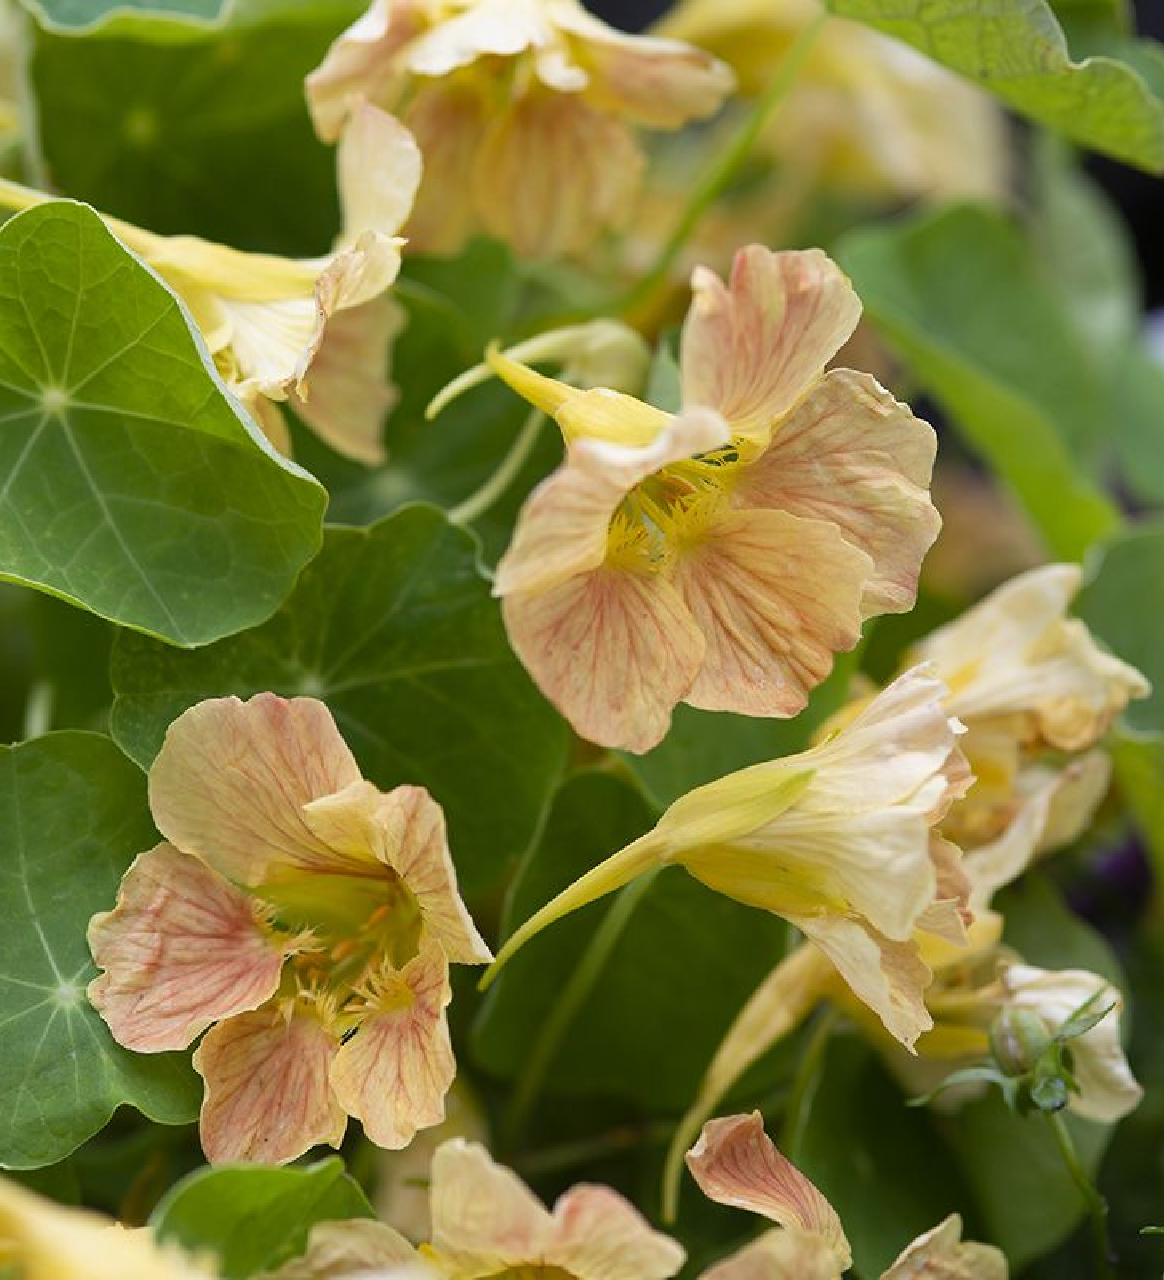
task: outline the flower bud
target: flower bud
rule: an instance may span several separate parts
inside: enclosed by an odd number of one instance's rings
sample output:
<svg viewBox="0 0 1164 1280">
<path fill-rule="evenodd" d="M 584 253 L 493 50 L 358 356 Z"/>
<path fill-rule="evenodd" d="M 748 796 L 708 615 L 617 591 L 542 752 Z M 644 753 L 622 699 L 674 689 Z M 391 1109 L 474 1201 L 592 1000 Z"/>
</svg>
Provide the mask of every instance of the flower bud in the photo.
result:
<svg viewBox="0 0 1164 1280">
<path fill-rule="evenodd" d="M 1052 1042 L 1052 1038 L 1043 1020 L 1029 1009 L 1008 1005 L 999 1012 L 992 1023 L 989 1032 L 991 1051 L 1000 1068 L 1008 1077 L 1019 1077 L 1029 1073 Z"/>
</svg>

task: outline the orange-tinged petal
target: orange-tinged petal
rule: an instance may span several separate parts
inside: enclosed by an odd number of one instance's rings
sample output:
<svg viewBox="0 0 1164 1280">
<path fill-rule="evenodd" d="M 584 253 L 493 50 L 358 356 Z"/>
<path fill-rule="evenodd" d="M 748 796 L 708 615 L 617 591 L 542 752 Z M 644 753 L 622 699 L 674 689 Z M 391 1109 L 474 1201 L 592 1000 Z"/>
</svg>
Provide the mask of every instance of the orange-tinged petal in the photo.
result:
<svg viewBox="0 0 1164 1280">
<path fill-rule="evenodd" d="M 495 1162 L 482 1145 L 457 1138 L 444 1143 L 435 1154 L 432 1165 L 432 1246 L 439 1258 L 448 1262 L 458 1275 L 481 1276 L 541 1258 L 555 1226 L 551 1214 L 515 1174 Z"/>
<path fill-rule="evenodd" d="M 564 1193 L 554 1206 L 552 1229 L 545 1253 L 545 1262 L 552 1267 L 558 1267 L 579 1280 L 666 1280 L 677 1273 L 685 1261 L 685 1252 L 678 1243 L 653 1229 L 642 1215 L 624 1198 L 609 1188 L 593 1185 L 579 1185 Z"/>
<path fill-rule="evenodd" d="M 385 1223 L 370 1219 L 319 1222 L 311 1229 L 304 1254 L 272 1272 L 263 1272 L 264 1280 L 355 1280 L 385 1273 L 396 1276 L 397 1272 L 389 1269 L 416 1262 L 419 1256 L 414 1246 Z"/>
<path fill-rule="evenodd" d="M 568 580 L 548 591 L 505 597 L 503 611 L 510 642 L 540 689 L 582 736 L 601 745 L 642 753 L 657 744 L 666 733 L 674 706 L 687 694 L 704 658 L 704 639 L 676 590 L 659 575 L 603 567 Z"/>
<path fill-rule="evenodd" d="M 141 1053 L 185 1048 L 212 1023 L 258 1007 L 276 991 L 285 955 L 279 944 L 265 933 L 257 921 L 252 900 L 204 864 L 164 843 L 139 856 L 123 877 L 114 911 L 93 916 L 87 936 L 97 966 L 106 971 L 89 985 L 88 997 L 120 1043 Z"/>
<path fill-rule="evenodd" d="M 207 1086 L 200 1119 L 201 1144 L 211 1163 L 243 1161 L 278 1164 L 292 1160 L 319 1143 L 339 1147 L 348 1121 L 329 1084 L 329 1070 L 338 1049 L 337 1038 L 310 1010 L 288 1011 L 273 1003 L 253 1012 L 245 1013 L 212 1027 L 196 1050 L 192 1061 Z"/>
<path fill-rule="evenodd" d="M 882 1280 L 916 1280 L 919 1276 L 931 1280 L 1007 1280 L 1008 1267 L 1005 1255 L 993 1246 L 972 1242 L 961 1242 L 962 1222 L 960 1215 L 952 1214 L 940 1224 L 911 1243 L 882 1275 Z"/>
<path fill-rule="evenodd" d="M 434 938 L 451 962 L 472 964 L 486 962 L 492 958 L 459 895 L 442 809 L 424 788 L 405 785 L 385 794 L 366 781 L 307 805 L 303 813 L 310 827 L 330 848 L 354 859 L 370 853 L 397 873 L 416 900 L 424 919 L 427 936 Z"/>
<path fill-rule="evenodd" d="M 819 1238 L 830 1249 L 841 1271 L 851 1265 L 851 1252 L 838 1215 L 818 1188 L 781 1154 L 765 1132 L 759 1111 L 710 1121 L 704 1126 L 700 1139 L 688 1154 L 687 1163 L 699 1187 L 714 1201 L 756 1213 L 789 1229 Z"/>
<path fill-rule="evenodd" d="M 345 870 L 355 861 L 364 868 L 373 856 L 353 860 L 340 857 L 317 838 L 305 820 L 302 806 L 360 780 L 360 772 L 324 703 L 308 698 L 284 699 L 265 692 L 243 702 L 233 697 L 203 701 L 175 719 L 149 775 L 150 806 L 159 829 L 176 847 L 199 858 L 238 884 L 255 885 L 291 870 Z"/>
<path fill-rule="evenodd" d="M 394 1150 L 407 1146 L 418 1130 L 440 1123 L 444 1116 L 444 1098 L 457 1072 L 444 1011 L 451 998 L 447 959 L 439 946 L 429 943 L 401 970 L 379 975 L 355 1035 L 343 1044 L 331 1065 L 331 1083 L 342 1108 L 361 1121 L 368 1138 L 379 1146 Z"/>
<path fill-rule="evenodd" d="M 731 422 L 734 434 L 766 442 L 771 427 L 806 393 L 856 327 L 862 309 L 849 281 L 837 265 L 820 250 L 773 252 L 754 244 L 738 251 L 727 286 L 706 268 L 697 268 L 693 277 L 693 302 L 683 329 L 680 363 L 684 404 L 715 407 Z"/>
<path fill-rule="evenodd" d="M 643 169 L 643 157 L 627 125 L 594 111 L 577 95 L 531 89 L 514 102 L 492 124 L 475 162 L 472 192 L 485 229 L 514 246 L 523 256 L 546 257 L 575 253 L 587 248 L 601 231 L 623 222 L 630 211 Z"/>
<path fill-rule="evenodd" d="M 699 1280 L 839 1280 L 841 1272 L 832 1249 L 819 1237 L 807 1235 L 801 1231 L 783 1229 L 766 1232 L 755 1241 L 702 1273 Z"/>
<path fill-rule="evenodd" d="M 864 586 L 863 615 L 907 611 L 914 605 L 921 560 L 936 538 L 942 522 L 927 493 L 937 444 L 932 427 L 917 418 L 867 374 L 834 369 L 781 422 L 763 456 L 744 470 L 734 498 L 743 506 L 768 507 L 834 524 L 849 543 L 870 555 L 873 570 Z"/>
<path fill-rule="evenodd" d="M 678 555 L 673 583 L 706 639 L 706 655 L 698 677 L 684 701 L 707 710 L 728 710 L 755 716 L 793 716 L 805 707 L 809 693 L 831 670 L 834 653 L 851 649 L 860 637 L 861 597 L 872 564 L 866 554 L 847 543 L 834 525 L 773 511 L 725 509 L 711 520 L 698 542 Z"/>
</svg>

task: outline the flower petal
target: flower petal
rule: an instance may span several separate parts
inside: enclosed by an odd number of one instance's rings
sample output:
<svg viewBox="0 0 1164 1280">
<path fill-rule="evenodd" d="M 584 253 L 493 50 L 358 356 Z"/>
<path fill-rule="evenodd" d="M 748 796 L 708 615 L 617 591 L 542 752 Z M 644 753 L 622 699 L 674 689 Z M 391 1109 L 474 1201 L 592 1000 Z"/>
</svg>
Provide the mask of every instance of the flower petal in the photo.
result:
<svg viewBox="0 0 1164 1280">
<path fill-rule="evenodd" d="M 483 224 L 491 234 L 513 245 L 522 256 L 554 257 L 583 251 L 603 229 L 623 223 L 630 211 L 645 162 L 629 128 L 617 119 L 595 112 L 579 96 L 534 89 L 514 101 L 494 121 L 476 159 L 473 174 L 473 195 Z"/>
<path fill-rule="evenodd" d="M 837 265 L 820 250 L 773 252 L 754 244 L 737 252 L 727 286 L 706 268 L 697 268 L 693 277 L 693 302 L 682 332 L 680 364 L 684 405 L 705 405 L 719 410 L 731 423 L 735 435 L 767 442 L 770 429 L 809 389 L 856 327 L 862 309 L 849 281 Z"/>
<path fill-rule="evenodd" d="M 550 1213 L 515 1174 L 494 1162 L 482 1145 L 453 1138 L 437 1149 L 432 1166 L 432 1246 L 438 1256 L 466 1275 L 484 1275 L 513 1266 L 540 1260 L 556 1227 Z"/>
<path fill-rule="evenodd" d="M 88 996 L 120 1044 L 142 1053 L 185 1048 L 212 1023 L 257 1007 L 276 991 L 285 955 L 277 941 L 265 934 L 258 922 L 251 899 L 198 860 L 163 843 L 136 858 L 122 880 L 115 910 L 92 917 L 87 936 L 97 966 L 106 971 L 89 985 Z"/>
<path fill-rule="evenodd" d="M 286 1010 L 273 1003 L 253 1012 L 245 1013 L 212 1027 L 196 1050 L 192 1062 L 207 1086 L 199 1124 L 203 1149 L 211 1163 L 246 1161 L 276 1164 L 288 1162 L 321 1142 L 338 1148 L 348 1121 L 332 1092 L 327 1075 L 338 1048 L 337 1038 L 310 1011 Z"/>
<path fill-rule="evenodd" d="M 360 780 L 359 769 L 324 703 L 308 698 L 284 699 L 265 692 L 243 702 L 234 697 L 204 700 L 175 719 L 150 772 L 149 790 L 152 813 L 162 833 L 180 849 L 196 856 L 238 884 L 256 885 L 291 870 L 343 870 L 351 865 L 316 838 L 305 820 L 302 806 Z M 357 862 L 365 868 L 370 854 Z"/>
<path fill-rule="evenodd" d="M 851 1265 L 851 1251 L 837 1213 L 816 1186 L 780 1153 L 764 1130 L 760 1112 L 708 1121 L 697 1144 L 687 1155 L 688 1168 L 704 1193 L 715 1202 L 751 1211 L 792 1230 L 819 1238 L 831 1251 L 840 1271 Z"/>
<path fill-rule="evenodd" d="M 337 179 L 345 239 L 351 240 L 362 231 L 375 231 L 389 237 L 395 236 L 404 224 L 415 200 L 421 177 L 421 152 L 413 135 L 399 120 L 367 102 L 356 106 L 343 130 L 337 149 Z"/>
<path fill-rule="evenodd" d="M 704 640 L 677 592 L 659 575 L 603 568 L 570 579 L 548 591 L 505 597 L 503 615 L 511 644 L 544 695 L 557 707 L 580 735 L 603 746 L 638 752 L 648 751 L 665 736 L 675 704 L 687 694 L 703 660 Z"/>
<path fill-rule="evenodd" d="M 336 1097 L 347 1112 L 360 1120 L 370 1141 L 393 1151 L 407 1146 L 418 1130 L 440 1123 L 444 1116 L 444 1098 L 457 1072 L 444 1011 L 451 998 L 447 959 L 439 946 L 429 943 L 401 970 L 381 975 L 356 1033 L 342 1045 L 331 1067 L 331 1081 Z"/>
<path fill-rule="evenodd" d="M 418 1262 L 418 1251 L 404 1237 L 383 1222 L 370 1219 L 318 1222 L 310 1231 L 306 1248 L 302 1256 L 291 1261 L 274 1271 L 263 1273 L 264 1280 L 355 1280 L 381 1274 L 382 1269 Z"/>
<path fill-rule="evenodd" d="M 358 782 L 333 795 L 308 804 L 303 813 L 310 828 L 331 848 L 354 859 L 369 852 L 399 875 L 421 909 L 427 935 L 435 939 L 451 963 L 487 963 L 492 957 L 458 893 L 454 866 L 448 847 L 445 820 L 441 807 L 423 787 L 401 786 L 385 795 L 368 782 Z"/>
<path fill-rule="evenodd" d="M 550 44 L 554 37 L 553 28 L 542 4 L 536 0 L 477 0 L 455 16 L 440 22 L 409 46 L 405 60 L 408 69 L 418 76 L 442 77 L 483 57 L 511 58 L 525 51 Z"/>
<path fill-rule="evenodd" d="M 754 1241 L 701 1273 L 700 1280 L 840 1280 L 841 1272 L 831 1249 L 818 1237 L 808 1235 L 796 1230 L 777 1229 L 766 1232 Z"/>
<path fill-rule="evenodd" d="M 996 1247 L 975 1242 L 961 1242 L 962 1220 L 958 1214 L 952 1214 L 936 1227 L 914 1240 L 882 1275 L 882 1280 L 914 1280 L 918 1277 L 925 1277 L 929 1280 L 1008 1280 L 1008 1266 L 1005 1255 Z"/>
<path fill-rule="evenodd" d="M 698 677 L 684 700 L 697 707 L 757 716 L 793 716 L 804 708 L 810 691 L 830 672 L 835 652 L 851 650 L 860 638 L 862 592 L 872 567 L 869 557 L 846 542 L 834 525 L 773 511 L 724 510 L 712 518 L 697 544 L 685 549 L 677 559 L 673 583 L 707 641 L 706 655 Z"/>
<path fill-rule="evenodd" d="M 921 560 L 940 532 L 941 520 L 927 493 L 937 444 L 934 430 L 895 399 L 867 374 L 834 369 L 781 421 L 766 452 L 745 470 L 734 497 L 741 505 L 772 508 L 834 524 L 849 543 L 870 555 L 874 569 L 864 587 L 863 616 L 907 611 L 914 606 Z"/>
<path fill-rule="evenodd" d="M 827 955 L 855 996 L 878 1016 L 888 1032 L 911 1050 L 919 1036 L 934 1025 L 925 1003 L 924 994 L 931 981 L 932 975 L 915 942 L 891 940 L 880 933 L 865 920 L 835 916 L 794 918 L 793 923 Z"/>
<path fill-rule="evenodd" d="M 677 1273 L 685 1261 L 685 1251 L 675 1240 L 653 1230 L 645 1218 L 624 1198 L 609 1188 L 592 1185 L 579 1185 L 569 1190 L 556 1202 L 553 1212 L 554 1223 L 544 1260 L 549 1267 L 559 1267 L 578 1280 L 666 1280 Z"/>
</svg>

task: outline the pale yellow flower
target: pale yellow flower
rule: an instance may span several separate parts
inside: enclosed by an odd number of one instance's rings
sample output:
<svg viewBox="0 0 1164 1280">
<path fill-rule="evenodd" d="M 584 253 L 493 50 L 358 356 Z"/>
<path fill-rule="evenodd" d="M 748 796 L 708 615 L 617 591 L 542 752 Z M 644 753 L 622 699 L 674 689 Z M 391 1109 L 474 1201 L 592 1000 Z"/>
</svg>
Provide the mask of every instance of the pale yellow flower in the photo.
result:
<svg viewBox="0 0 1164 1280">
<path fill-rule="evenodd" d="M 582 250 L 598 232 L 625 217 L 643 166 L 632 126 L 668 130 L 715 113 L 735 82 L 728 68 L 700 50 L 677 41 L 622 34 L 586 12 L 579 0 L 376 0 L 366 14 L 336 40 L 321 66 L 307 78 L 307 97 L 320 137 L 334 139 L 351 111 L 365 100 L 399 113 L 419 141 L 425 160 L 425 179 L 408 231 L 413 247 L 440 252 L 454 251 L 473 230 L 484 229 L 530 255 L 554 255 Z"/>
</svg>

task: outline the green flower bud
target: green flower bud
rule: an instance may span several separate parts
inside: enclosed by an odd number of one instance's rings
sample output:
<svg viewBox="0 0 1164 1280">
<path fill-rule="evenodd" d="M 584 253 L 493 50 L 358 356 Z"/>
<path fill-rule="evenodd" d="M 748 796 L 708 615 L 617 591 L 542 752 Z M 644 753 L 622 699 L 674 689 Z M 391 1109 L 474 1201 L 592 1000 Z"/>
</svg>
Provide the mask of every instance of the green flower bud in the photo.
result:
<svg viewBox="0 0 1164 1280">
<path fill-rule="evenodd" d="M 1011 1077 L 1025 1076 L 1032 1071 L 1039 1059 L 1052 1043 L 1051 1035 L 1042 1019 L 1030 1009 L 1006 1005 L 997 1015 L 990 1026 L 989 1035 L 992 1054 L 1004 1074 Z"/>
</svg>

